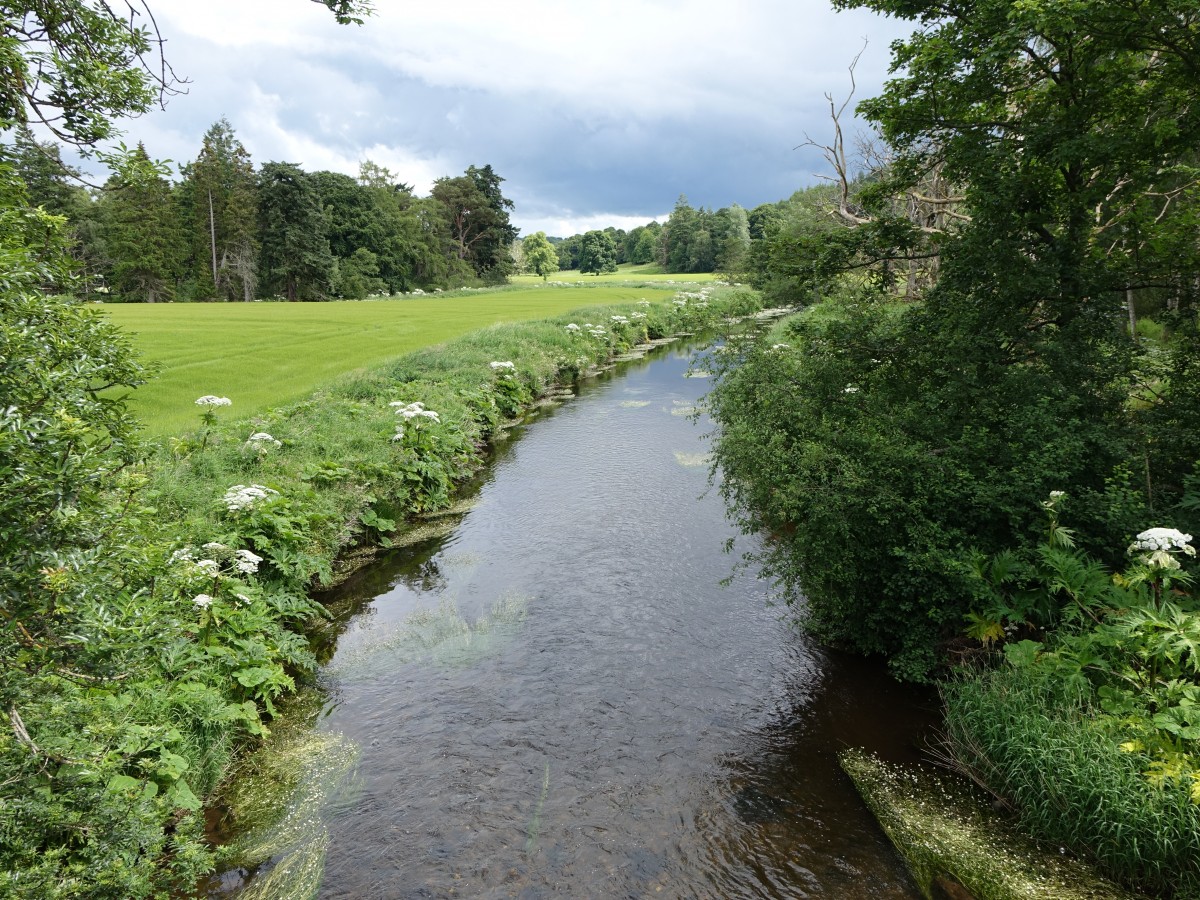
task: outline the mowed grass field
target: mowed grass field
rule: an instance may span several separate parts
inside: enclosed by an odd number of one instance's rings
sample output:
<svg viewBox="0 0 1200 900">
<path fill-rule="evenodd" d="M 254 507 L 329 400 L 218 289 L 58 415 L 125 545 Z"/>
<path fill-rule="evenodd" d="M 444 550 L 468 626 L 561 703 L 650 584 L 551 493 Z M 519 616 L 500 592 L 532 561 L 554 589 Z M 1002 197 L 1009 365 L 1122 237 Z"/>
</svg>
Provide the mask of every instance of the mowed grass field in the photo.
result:
<svg viewBox="0 0 1200 900">
<path fill-rule="evenodd" d="M 304 397 L 339 375 L 497 323 L 553 317 L 586 306 L 668 298 L 677 286 L 664 284 L 660 291 L 646 285 L 600 284 L 594 287 L 528 287 L 362 302 L 294 303 L 112 304 L 94 307 L 130 335 L 143 360 L 159 366 L 159 375 L 131 395 L 131 407 L 151 436 L 178 434 L 198 427 L 200 410 L 194 399 L 207 394 L 230 397 L 234 405 L 217 411 L 220 418 L 243 418 Z"/>
<path fill-rule="evenodd" d="M 584 274 L 576 270 L 559 271 L 548 277 L 548 282 L 578 282 L 590 284 L 620 283 L 624 281 L 692 283 L 707 283 L 715 280 L 716 276 L 711 273 L 677 274 L 664 273 L 656 264 L 622 264 L 616 273 L 601 275 Z M 527 285 L 542 283 L 542 279 L 535 275 L 520 275 L 511 277 L 510 281 L 514 284 Z"/>
</svg>

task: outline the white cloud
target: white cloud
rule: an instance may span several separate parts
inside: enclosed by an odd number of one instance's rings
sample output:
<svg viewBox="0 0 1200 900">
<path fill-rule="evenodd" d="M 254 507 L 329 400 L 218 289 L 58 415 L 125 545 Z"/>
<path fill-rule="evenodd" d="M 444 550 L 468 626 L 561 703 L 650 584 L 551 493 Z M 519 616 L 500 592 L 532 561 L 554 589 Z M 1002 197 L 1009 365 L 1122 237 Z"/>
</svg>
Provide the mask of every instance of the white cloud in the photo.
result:
<svg viewBox="0 0 1200 900">
<path fill-rule="evenodd" d="M 151 0 L 172 64 L 192 81 L 188 95 L 173 99 L 167 111 L 127 123 L 128 141 L 144 140 L 151 155 L 185 162 L 195 157 L 205 128 L 225 115 L 257 163 L 280 160 L 353 174 L 365 157 L 381 163 L 425 193 L 436 178 L 489 162 L 507 181 L 504 192 L 518 202 L 514 218 L 526 233 L 543 228 L 553 234 L 650 218 L 636 212 L 669 208 L 682 192 L 696 205 L 755 204 L 784 196 L 811 178 L 809 156 L 793 151 L 807 132 L 819 137 L 829 130 L 822 93 L 844 94 L 849 82 L 845 69 L 868 33 L 873 39 L 858 68 L 861 97 L 873 93 L 884 76 L 888 42 L 908 28 L 859 11 L 834 13 L 823 0 L 761 0 L 736 6 L 725 0 L 601 0 L 586 4 L 526 0 L 520 6 L 480 0 L 420 4 L 378 0 L 376 14 L 362 26 L 338 26 L 322 5 L 301 0 Z"/>
<path fill-rule="evenodd" d="M 514 223 L 520 227 L 522 237 L 541 231 L 552 237 L 567 237 L 593 230 L 602 230 L 609 227 L 629 231 L 636 227 L 645 225 L 654 219 L 665 224 L 670 211 L 648 216 L 607 213 L 592 213 L 585 215 L 578 215 L 569 210 L 562 210 L 557 212 L 514 217 Z"/>
</svg>

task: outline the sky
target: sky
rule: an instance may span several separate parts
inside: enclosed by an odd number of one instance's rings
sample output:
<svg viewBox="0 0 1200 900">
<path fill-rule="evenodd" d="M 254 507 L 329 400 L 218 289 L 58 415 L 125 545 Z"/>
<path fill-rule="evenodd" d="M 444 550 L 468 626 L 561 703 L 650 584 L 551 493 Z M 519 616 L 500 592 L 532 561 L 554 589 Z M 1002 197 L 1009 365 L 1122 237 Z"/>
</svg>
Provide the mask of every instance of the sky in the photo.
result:
<svg viewBox="0 0 1200 900">
<path fill-rule="evenodd" d="M 910 25 L 862 11 L 834 12 L 824 0 L 591 0 L 587 3 L 375 0 L 375 13 L 361 26 L 339 26 L 324 6 L 300 0 L 151 0 L 168 61 L 188 85 L 165 108 L 122 123 L 127 144 L 143 141 L 150 156 L 185 164 L 197 156 L 205 129 L 225 116 L 256 163 L 287 160 L 309 171 L 326 169 L 354 175 L 365 158 L 383 165 L 425 196 L 436 179 L 489 163 L 505 180 L 501 190 L 515 205 L 511 218 L 524 235 L 540 230 L 559 237 L 611 225 L 627 229 L 667 215 L 683 193 L 695 207 L 753 206 L 781 199 L 829 172 L 819 152 L 802 146 L 807 136 L 824 143 L 830 132 L 827 92 L 842 100 L 850 88 L 849 65 L 859 51 L 857 99 L 876 94 L 887 76 L 891 41 L 912 31 Z"/>
</svg>

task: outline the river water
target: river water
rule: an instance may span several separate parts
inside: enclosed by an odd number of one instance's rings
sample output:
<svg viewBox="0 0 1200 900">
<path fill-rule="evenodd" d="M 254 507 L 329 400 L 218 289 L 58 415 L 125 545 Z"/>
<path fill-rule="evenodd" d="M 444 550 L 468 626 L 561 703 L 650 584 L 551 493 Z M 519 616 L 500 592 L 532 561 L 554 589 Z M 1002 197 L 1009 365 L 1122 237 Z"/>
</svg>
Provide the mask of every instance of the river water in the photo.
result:
<svg viewBox="0 0 1200 900">
<path fill-rule="evenodd" d="M 907 898 L 919 896 L 894 852 L 838 767 L 835 752 L 846 746 L 864 746 L 898 762 L 914 758 L 920 729 L 930 723 L 930 695 L 897 685 L 874 663 L 823 651 L 794 631 L 784 606 L 771 606 L 771 587 L 747 570 L 731 574 L 747 537 L 728 555 L 723 546 L 735 533 L 708 478 L 706 420 L 690 416 L 710 384 L 702 372 L 690 372 L 694 350 L 676 345 L 580 386 L 579 396 L 513 430 L 450 533 L 391 555 L 345 586 L 352 608 L 321 677 L 328 701 L 319 729 L 343 733 L 361 747 L 353 792 L 321 813 L 329 838 L 320 898 L 525 897 L 772 897 Z"/>
</svg>

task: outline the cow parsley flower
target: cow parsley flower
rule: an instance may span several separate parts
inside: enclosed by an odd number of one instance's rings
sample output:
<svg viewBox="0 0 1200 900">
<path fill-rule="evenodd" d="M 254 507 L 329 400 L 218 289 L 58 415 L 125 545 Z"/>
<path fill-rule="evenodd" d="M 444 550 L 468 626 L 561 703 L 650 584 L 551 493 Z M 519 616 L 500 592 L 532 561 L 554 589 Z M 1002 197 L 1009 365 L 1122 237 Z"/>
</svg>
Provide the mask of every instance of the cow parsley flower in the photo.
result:
<svg viewBox="0 0 1200 900">
<path fill-rule="evenodd" d="M 575 323 L 571 323 L 565 326 L 566 330 L 571 333 L 574 334 L 580 331 L 580 326 Z"/>
<path fill-rule="evenodd" d="M 244 444 L 244 448 L 255 449 L 264 454 L 269 447 L 279 448 L 282 447 L 282 443 L 267 432 L 258 432 L 251 435 Z"/>
<path fill-rule="evenodd" d="M 195 404 L 199 406 L 205 406 L 220 407 L 229 406 L 233 403 L 228 397 L 220 397 L 213 395 L 206 395 L 196 399 Z"/>
<path fill-rule="evenodd" d="M 259 565 L 262 561 L 262 558 L 251 551 L 244 549 L 238 549 L 235 554 L 237 558 L 235 565 L 238 571 L 247 574 L 253 574 L 257 572 Z"/>
<path fill-rule="evenodd" d="M 208 608 L 213 603 L 213 598 L 206 594 L 202 593 L 195 596 L 192 602 L 197 607 L 203 610 Z"/>
<path fill-rule="evenodd" d="M 262 501 L 278 495 L 277 491 L 257 484 L 247 485 L 236 485 L 227 490 L 223 498 L 223 502 L 230 511 L 239 511 L 250 507 Z"/>
<path fill-rule="evenodd" d="M 195 567 L 203 574 L 207 576 L 214 577 L 218 575 L 221 567 L 217 561 L 210 559 L 204 559 L 195 562 Z"/>
<path fill-rule="evenodd" d="M 489 366 L 495 371 L 502 375 L 510 376 L 514 374 L 516 368 L 514 363 L 510 361 L 492 361 Z"/>
<path fill-rule="evenodd" d="M 411 420 L 417 418 L 428 418 L 435 422 L 440 422 L 440 417 L 438 413 L 424 408 L 424 404 L 420 402 L 415 402 L 406 404 L 402 401 L 393 401 L 389 405 L 395 409 L 398 415 L 402 416 L 406 420 Z"/>
</svg>

